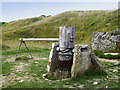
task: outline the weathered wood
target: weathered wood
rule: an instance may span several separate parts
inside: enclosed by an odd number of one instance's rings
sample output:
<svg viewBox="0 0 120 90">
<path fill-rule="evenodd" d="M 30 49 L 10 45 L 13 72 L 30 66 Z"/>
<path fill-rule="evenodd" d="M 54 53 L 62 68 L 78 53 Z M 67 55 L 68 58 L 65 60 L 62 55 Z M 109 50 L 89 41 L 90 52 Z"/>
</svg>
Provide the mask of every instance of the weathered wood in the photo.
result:
<svg viewBox="0 0 120 90">
<path fill-rule="evenodd" d="M 59 41 L 59 38 L 21 38 L 18 40 L 23 41 Z"/>
<path fill-rule="evenodd" d="M 59 30 L 59 50 L 58 57 L 58 61 L 57 65 L 59 70 L 64 71 L 69 71 L 69 73 L 72 65 L 73 59 L 73 55 L 72 51 L 74 47 L 75 33 L 75 28 L 73 27 L 67 26 L 63 26 L 65 27 L 60 27 Z"/>
<path fill-rule="evenodd" d="M 63 50 L 69 48 L 74 48 L 75 34 L 75 28 L 74 27 L 66 26 L 64 27 L 60 27 L 59 30 L 59 46 L 61 50 Z"/>
</svg>

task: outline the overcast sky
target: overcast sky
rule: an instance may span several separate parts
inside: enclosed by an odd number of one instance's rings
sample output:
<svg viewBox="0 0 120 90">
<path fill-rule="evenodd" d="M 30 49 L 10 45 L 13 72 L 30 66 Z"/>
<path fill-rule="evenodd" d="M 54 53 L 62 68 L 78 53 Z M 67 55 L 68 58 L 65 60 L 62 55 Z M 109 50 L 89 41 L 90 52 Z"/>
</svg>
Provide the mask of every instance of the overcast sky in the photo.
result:
<svg viewBox="0 0 120 90">
<path fill-rule="evenodd" d="M 77 0 L 69 0 L 69 2 L 46 2 L 49 0 L 45 0 L 43 1 L 45 2 L 41 2 L 38 0 L 40 2 L 36 2 L 35 1 L 35 0 L 34 1 L 34 2 L 30 2 L 30 1 L 33 1 L 34 0 L 30 0 L 27 2 L 13 2 L 16 0 L 2 0 L 2 21 L 3 21 L 7 22 L 16 20 L 21 19 L 35 17 L 42 15 L 55 15 L 62 12 L 73 10 L 114 10 L 118 9 L 118 0 L 109 0 L 111 2 L 108 2 L 108 0 L 88 0 L 84 0 L 84 2 L 72 2 L 75 1 L 79 1 Z M 99 2 L 101 1 L 105 1 L 107 2 Z M 92 1 L 96 1 L 95 2 L 91 2 Z M 26 1 L 27 1 L 27 0 L 23 0 Z M 56 0 L 51 0 L 54 1 Z M 9 1 L 11 2 L 6 2 Z M 90 2 L 86 2 L 89 1 L 90 1 Z M 42 1 L 44 0 L 42 0 L 40 0 Z M 80 1 L 82 0 L 78 0 Z"/>
</svg>

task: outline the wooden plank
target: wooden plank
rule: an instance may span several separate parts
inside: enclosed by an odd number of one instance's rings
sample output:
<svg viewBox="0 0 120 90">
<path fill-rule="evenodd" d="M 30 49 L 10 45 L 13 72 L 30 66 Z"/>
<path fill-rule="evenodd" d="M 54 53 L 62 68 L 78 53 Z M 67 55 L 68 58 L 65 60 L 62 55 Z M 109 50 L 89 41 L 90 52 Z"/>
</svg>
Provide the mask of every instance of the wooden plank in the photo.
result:
<svg viewBox="0 0 120 90">
<path fill-rule="evenodd" d="M 73 27 L 67 26 L 63 26 L 65 27 L 60 27 L 59 30 L 59 46 L 61 50 L 65 50 L 67 48 L 74 48 L 75 34 L 75 28 Z"/>
<path fill-rule="evenodd" d="M 23 41 L 59 41 L 59 38 L 21 38 L 18 40 Z"/>
</svg>

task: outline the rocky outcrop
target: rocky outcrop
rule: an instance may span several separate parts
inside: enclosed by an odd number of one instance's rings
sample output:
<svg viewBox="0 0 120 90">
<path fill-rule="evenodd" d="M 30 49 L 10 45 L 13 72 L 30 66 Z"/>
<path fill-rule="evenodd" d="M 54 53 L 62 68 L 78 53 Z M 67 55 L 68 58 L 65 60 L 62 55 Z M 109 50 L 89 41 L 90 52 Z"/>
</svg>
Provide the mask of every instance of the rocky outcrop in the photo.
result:
<svg viewBox="0 0 120 90">
<path fill-rule="evenodd" d="M 120 29 L 115 30 L 117 31 L 103 32 L 93 32 L 92 43 L 92 49 L 95 50 L 105 51 L 106 50 L 113 49 L 119 45 L 120 45 L 120 33 L 119 35 Z M 118 33 L 118 35 L 115 34 Z"/>
</svg>

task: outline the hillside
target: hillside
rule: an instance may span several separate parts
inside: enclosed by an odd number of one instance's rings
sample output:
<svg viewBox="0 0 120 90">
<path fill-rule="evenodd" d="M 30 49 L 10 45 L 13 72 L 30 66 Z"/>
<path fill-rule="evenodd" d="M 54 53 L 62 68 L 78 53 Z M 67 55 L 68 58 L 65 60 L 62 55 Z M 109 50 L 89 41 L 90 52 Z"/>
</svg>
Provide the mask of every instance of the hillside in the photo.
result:
<svg viewBox="0 0 120 90">
<path fill-rule="evenodd" d="M 85 44 L 90 44 L 91 42 L 92 37 L 92 33 L 98 31 L 107 31 L 116 30 L 118 27 L 118 12 L 117 10 L 113 11 L 109 11 L 107 10 L 105 11 L 101 10 L 97 10 L 95 11 L 70 11 L 64 12 L 54 16 L 46 17 L 43 16 L 32 18 L 20 20 L 7 23 L 3 23 L 2 28 L 2 37 L 3 41 L 6 40 L 14 40 L 20 38 L 29 38 L 34 37 L 34 38 L 55 37 L 55 38 L 59 36 L 59 26 L 71 26 L 75 27 L 75 37 L 76 43 Z"/>
</svg>

